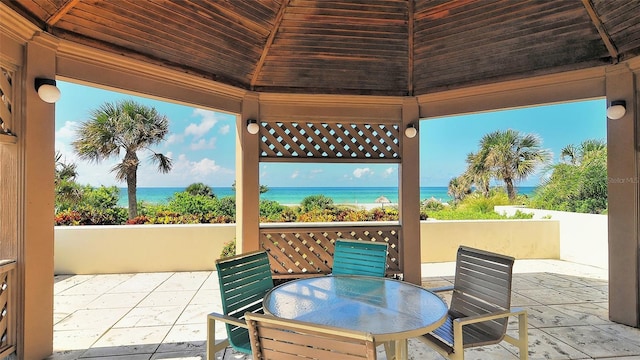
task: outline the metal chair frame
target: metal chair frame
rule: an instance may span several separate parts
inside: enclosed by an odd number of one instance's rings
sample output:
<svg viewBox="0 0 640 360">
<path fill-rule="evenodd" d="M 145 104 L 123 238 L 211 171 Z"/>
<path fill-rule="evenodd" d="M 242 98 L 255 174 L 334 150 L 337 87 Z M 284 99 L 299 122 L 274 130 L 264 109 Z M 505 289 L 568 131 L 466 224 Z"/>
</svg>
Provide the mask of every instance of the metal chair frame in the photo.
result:
<svg viewBox="0 0 640 360">
<path fill-rule="evenodd" d="M 435 292 L 453 291 L 447 321 L 437 329 L 418 338 L 446 358 L 452 360 L 464 360 L 464 349 L 500 343 L 503 339 L 518 348 L 520 360 L 528 360 L 528 324 L 526 310 L 510 307 L 511 295 L 512 273 L 514 258 L 477 249 L 461 246 L 458 250 L 454 286 L 429 289 Z M 518 317 L 518 339 L 506 333 L 508 318 L 512 316 Z"/>
<path fill-rule="evenodd" d="M 268 254 L 264 251 L 257 251 L 217 260 L 216 264 L 219 280 L 223 314 L 214 312 L 207 315 L 207 360 L 213 360 L 217 352 L 229 346 L 242 353 L 251 354 L 251 349 L 247 325 L 244 317 L 246 313 L 262 313 L 263 297 L 274 287 Z M 228 338 L 216 345 L 215 334 L 215 320 L 225 323 Z"/>
</svg>

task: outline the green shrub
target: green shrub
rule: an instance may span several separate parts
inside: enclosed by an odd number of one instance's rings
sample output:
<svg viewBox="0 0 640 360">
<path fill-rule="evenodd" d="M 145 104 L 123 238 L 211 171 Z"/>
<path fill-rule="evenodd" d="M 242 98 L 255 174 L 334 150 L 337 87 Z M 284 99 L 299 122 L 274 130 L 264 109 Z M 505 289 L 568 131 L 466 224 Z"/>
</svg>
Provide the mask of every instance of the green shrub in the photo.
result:
<svg viewBox="0 0 640 360">
<path fill-rule="evenodd" d="M 280 204 L 276 201 L 270 200 L 261 200 L 259 204 L 259 210 L 261 221 L 265 222 L 272 221 L 280 221 L 282 217 L 282 214 L 286 207 Z"/>
<path fill-rule="evenodd" d="M 328 210 L 334 208 L 334 203 L 332 198 L 321 195 L 314 195 L 308 196 L 303 199 L 301 203 L 301 209 L 303 213 L 310 212 L 316 210 Z"/>
<path fill-rule="evenodd" d="M 231 257 L 236 255 L 236 243 L 235 238 L 234 240 L 226 243 L 225 244 L 221 253 L 220 256 L 221 259 Z"/>
</svg>

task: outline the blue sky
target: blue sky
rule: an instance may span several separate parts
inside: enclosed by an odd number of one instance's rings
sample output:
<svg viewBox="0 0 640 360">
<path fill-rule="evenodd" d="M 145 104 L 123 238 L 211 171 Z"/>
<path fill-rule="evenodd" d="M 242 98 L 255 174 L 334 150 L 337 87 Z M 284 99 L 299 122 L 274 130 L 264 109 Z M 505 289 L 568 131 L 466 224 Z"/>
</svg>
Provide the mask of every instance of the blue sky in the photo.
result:
<svg viewBox="0 0 640 360">
<path fill-rule="evenodd" d="M 65 161 L 78 164 L 78 181 L 82 184 L 126 187 L 125 183 L 117 182 L 110 170 L 120 159 L 113 158 L 98 164 L 82 161 L 74 154 L 71 143 L 75 138 L 75 129 L 89 118 L 89 112 L 104 103 L 130 98 L 155 108 L 170 119 L 170 132 L 165 142 L 154 149 L 173 159 L 174 168 L 169 174 L 159 174 L 151 163 L 143 161 L 138 173 L 138 187 L 185 187 L 194 182 L 202 182 L 214 187 L 230 187 L 235 178 L 235 119 L 233 115 L 205 110 L 58 81 L 62 96 L 56 104 L 56 150 L 62 151 Z M 536 134 L 542 139 L 542 147 L 550 150 L 557 162 L 561 148 L 569 144 L 578 144 L 587 139 L 606 140 L 605 99 L 593 100 L 427 120 L 420 122 L 420 186 L 446 186 L 450 179 L 461 174 L 466 168 L 465 160 L 468 153 L 477 151 L 482 135 L 498 130 L 513 129 L 523 133 Z M 398 186 L 398 165 L 344 164 L 285 164 L 261 163 L 260 183 L 271 187 L 294 186 Z M 518 184 L 524 186 L 538 186 L 542 172 Z M 139 154 L 140 159 L 145 159 L 149 154 Z"/>
</svg>

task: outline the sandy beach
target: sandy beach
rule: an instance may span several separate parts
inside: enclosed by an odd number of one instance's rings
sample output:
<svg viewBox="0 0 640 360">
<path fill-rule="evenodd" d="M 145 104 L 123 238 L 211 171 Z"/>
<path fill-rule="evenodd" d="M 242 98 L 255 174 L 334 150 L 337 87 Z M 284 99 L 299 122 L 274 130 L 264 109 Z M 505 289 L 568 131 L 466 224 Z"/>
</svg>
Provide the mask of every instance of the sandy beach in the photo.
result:
<svg viewBox="0 0 640 360">
<path fill-rule="evenodd" d="M 397 203 L 383 203 L 385 204 L 377 203 L 342 203 L 338 204 L 334 204 L 334 205 L 339 206 L 345 206 L 352 207 L 357 209 L 366 210 L 371 210 L 377 208 L 381 208 L 384 206 L 385 208 L 390 207 L 390 208 L 395 207 L 399 206 L 398 205 Z M 300 206 L 300 204 L 281 204 L 289 207 L 293 207 Z"/>
</svg>

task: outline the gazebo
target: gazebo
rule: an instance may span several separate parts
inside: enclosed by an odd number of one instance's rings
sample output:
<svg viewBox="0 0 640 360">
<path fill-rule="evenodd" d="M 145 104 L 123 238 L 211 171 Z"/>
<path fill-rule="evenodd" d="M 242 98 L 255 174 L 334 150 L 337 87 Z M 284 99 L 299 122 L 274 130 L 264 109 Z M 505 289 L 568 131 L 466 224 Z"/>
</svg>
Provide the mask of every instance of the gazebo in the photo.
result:
<svg viewBox="0 0 640 360">
<path fill-rule="evenodd" d="M 237 237 L 243 252 L 269 246 L 269 239 L 278 238 L 295 250 L 317 240 L 309 235 L 318 229 L 270 228 L 259 224 L 259 162 L 331 162 L 394 163 L 399 165 L 399 223 L 376 229 L 350 229 L 355 236 L 382 236 L 394 248 L 397 270 L 410 282 L 419 282 L 419 140 L 414 136 L 420 122 L 435 117 L 603 97 L 610 103 L 624 102 L 624 116 L 608 122 L 610 319 L 640 328 L 640 94 L 640 2 L 595 0 L 517 1 L 358 0 L 178 1 L 0 0 L 0 122 L 0 246 L 3 280 L 12 295 L 0 297 L 7 311 L 0 321 L 0 331 L 7 334 L 0 343 L 0 357 L 13 353 L 24 359 L 42 359 L 52 351 L 53 263 L 54 105 L 43 101 L 35 90 L 36 81 L 62 79 L 235 114 L 237 118 Z M 289 250 L 273 259 L 280 272 L 307 272 L 313 263 L 303 264 L 308 255 Z M 333 227 L 319 229 L 326 236 L 347 230 Z"/>
</svg>

